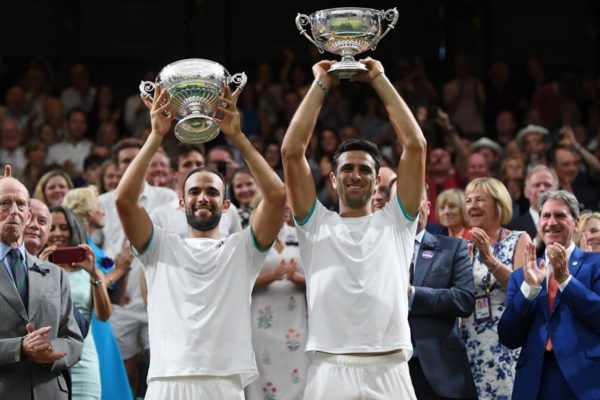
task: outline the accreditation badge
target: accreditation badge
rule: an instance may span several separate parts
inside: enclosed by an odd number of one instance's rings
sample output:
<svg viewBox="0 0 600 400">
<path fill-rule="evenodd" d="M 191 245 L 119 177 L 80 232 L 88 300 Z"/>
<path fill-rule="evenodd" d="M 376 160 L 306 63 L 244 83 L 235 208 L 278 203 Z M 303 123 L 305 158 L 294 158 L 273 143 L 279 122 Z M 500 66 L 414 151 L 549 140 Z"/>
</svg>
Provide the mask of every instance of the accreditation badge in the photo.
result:
<svg viewBox="0 0 600 400">
<path fill-rule="evenodd" d="M 476 324 L 484 323 L 492 319 L 492 314 L 490 296 L 488 292 L 475 297 L 475 306 L 474 317 Z"/>
</svg>

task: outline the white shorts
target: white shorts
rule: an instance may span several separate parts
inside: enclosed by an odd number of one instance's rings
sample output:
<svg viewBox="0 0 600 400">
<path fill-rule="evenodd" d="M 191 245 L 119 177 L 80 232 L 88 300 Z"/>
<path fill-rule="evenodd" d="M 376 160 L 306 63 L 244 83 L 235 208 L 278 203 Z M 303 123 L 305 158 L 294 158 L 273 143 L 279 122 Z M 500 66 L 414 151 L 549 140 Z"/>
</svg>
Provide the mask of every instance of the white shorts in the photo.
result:
<svg viewBox="0 0 600 400">
<path fill-rule="evenodd" d="M 308 371 L 307 383 L 304 395 L 304 400 L 417 400 L 411 381 L 408 365 L 405 356 L 401 352 L 389 355 L 377 356 L 357 356 L 335 355 L 318 352 L 314 352 L 311 357 L 312 361 Z"/>
<path fill-rule="evenodd" d="M 113 312 L 109 321 L 110 321 L 113 332 L 119 346 L 123 359 L 126 360 L 135 356 L 140 352 L 149 348 L 148 322 L 146 311 L 142 303 L 140 306 L 129 307 L 125 307 L 113 305 Z"/>
<path fill-rule="evenodd" d="M 240 382 L 239 377 L 189 376 L 185 377 L 155 378 L 149 382 L 145 398 L 145 400 L 195 400 L 199 399 L 206 400 L 244 400 L 244 393 Z"/>
</svg>

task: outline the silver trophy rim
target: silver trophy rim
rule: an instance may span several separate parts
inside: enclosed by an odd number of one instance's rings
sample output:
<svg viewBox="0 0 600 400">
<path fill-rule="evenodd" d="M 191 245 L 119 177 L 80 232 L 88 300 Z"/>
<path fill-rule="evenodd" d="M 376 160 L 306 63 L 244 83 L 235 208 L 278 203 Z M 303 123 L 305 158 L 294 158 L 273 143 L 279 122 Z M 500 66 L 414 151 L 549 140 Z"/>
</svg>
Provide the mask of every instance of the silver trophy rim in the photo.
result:
<svg viewBox="0 0 600 400">
<path fill-rule="evenodd" d="M 369 11 L 377 13 L 380 11 L 378 10 L 373 8 L 361 7 L 338 7 L 336 8 L 331 8 L 319 10 L 312 13 L 311 13 L 309 17 L 312 17 L 318 13 L 323 13 L 337 11 L 350 11 L 354 10 L 363 11 Z"/>
<path fill-rule="evenodd" d="M 198 58 L 188 58 L 175 61 L 166 65 L 161 69 L 157 75 L 156 83 L 161 83 L 161 78 L 160 80 L 162 74 L 166 69 L 170 69 L 177 65 L 192 61 L 200 62 L 204 62 L 218 66 L 223 69 L 224 73 L 224 78 L 231 76 L 230 72 L 221 64 L 217 62 L 208 59 Z"/>
</svg>

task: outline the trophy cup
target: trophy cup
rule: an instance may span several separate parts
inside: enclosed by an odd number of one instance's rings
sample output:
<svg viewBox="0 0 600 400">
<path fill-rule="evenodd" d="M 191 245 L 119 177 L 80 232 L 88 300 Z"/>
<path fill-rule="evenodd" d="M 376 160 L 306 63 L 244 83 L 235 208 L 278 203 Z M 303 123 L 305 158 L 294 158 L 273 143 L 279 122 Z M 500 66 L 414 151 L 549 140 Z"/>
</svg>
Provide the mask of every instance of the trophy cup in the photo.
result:
<svg viewBox="0 0 600 400">
<path fill-rule="evenodd" d="M 226 85 L 236 84 L 235 94 L 243 88 L 248 80 L 244 72 L 232 75 L 221 65 L 213 61 L 202 59 L 183 59 L 165 66 L 158 75 L 156 82 L 142 81 L 139 86 L 140 93 L 153 101 L 154 88 L 158 84 L 168 92 L 170 100 L 169 110 L 178 121 L 174 129 L 176 137 L 182 142 L 196 144 L 204 143 L 213 139 L 219 134 L 220 130 L 213 117 L 219 104 L 219 99 Z"/>
<path fill-rule="evenodd" d="M 377 44 L 396 25 L 399 15 L 396 8 L 383 11 L 367 8 L 348 8 L 335 8 L 317 11 L 310 15 L 298 14 L 295 21 L 299 32 L 303 35 L 318 48 L 320 53 L 326 51 L 343 56 L 342 60 L 332 65 L 328 72 L 338 75 L 341 79 L 347 79 L 360 72 L 367 71 L 366 67 L 354 59 L 354 55 L 364 52 L 369 49 L 375 50 Z M 381 20 L 389 21 L 387 28 L 381 35 Z M 312 37 L 307 34 L 303 26 L 307 24 L 311 25 Z"/>
</svg>

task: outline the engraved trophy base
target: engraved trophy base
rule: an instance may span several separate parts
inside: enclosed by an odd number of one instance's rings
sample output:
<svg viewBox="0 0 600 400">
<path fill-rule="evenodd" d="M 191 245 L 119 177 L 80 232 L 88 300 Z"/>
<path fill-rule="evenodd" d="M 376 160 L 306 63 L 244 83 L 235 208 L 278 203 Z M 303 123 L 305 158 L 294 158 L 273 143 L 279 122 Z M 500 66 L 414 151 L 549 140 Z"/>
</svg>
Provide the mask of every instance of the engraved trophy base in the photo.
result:
<svg viewBox="0 0 600 400">
<path fill-rule="evenodd" d="M 193 114 L 186 116 L 177 123 L 174 129 L 175 136 L 182 142 L 192 144 L 201 144 L 212 140 L 219 134 L 220 129 L 216 122 L 211 118 L 194 112 Z"/>
<path fill-rule="evenodd" d="M 365 65 L 357 61 L 353 60 L 343 60 L 333 64 L 328 71 L 328 73 L 336 75 L 341 79 L 349 79 L 353 76 L 360 73 L 365 72 L 369 72 Z"/>
</svg>

